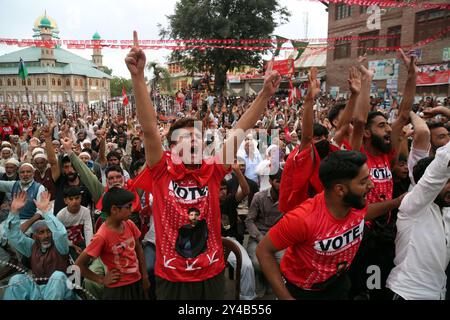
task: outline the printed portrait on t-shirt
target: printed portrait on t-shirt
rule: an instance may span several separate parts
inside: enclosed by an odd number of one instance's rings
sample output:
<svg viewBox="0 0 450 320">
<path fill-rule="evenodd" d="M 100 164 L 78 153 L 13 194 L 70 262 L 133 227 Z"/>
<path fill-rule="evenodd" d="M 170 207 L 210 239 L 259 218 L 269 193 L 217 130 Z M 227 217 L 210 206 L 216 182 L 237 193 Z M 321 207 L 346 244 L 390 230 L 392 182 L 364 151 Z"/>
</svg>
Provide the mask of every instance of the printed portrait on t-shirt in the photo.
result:
<svg viewBox="0 0 450 320">
<path fill-rule="evenodd" d="M 206 220 L 199 220 L 200 212 L 197 208 L 188 208 L 187 214 L 189 219 L 189 223 L 184 225 L 179 228 L 178 235 L 175 246 L 178 254 L 185 258 L 195 258 L 200 254 L 206 251 L 207 247 L 208 231 Z"/>
</svg>

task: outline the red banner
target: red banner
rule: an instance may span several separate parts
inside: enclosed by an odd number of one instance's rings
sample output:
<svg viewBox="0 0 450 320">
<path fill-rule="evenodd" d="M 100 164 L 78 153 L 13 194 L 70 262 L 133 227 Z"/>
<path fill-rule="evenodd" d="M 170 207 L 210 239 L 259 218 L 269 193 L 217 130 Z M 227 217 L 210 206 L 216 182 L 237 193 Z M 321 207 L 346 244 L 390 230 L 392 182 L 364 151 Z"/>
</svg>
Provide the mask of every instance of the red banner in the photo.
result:
<svg viewBox="0 0 450 320">
<path fill-rule="evenodd" d="M 273 61 L 272 70 L 277 70 L 282 76 L 285 75 L 290 75 L 294 74 L 294 60 L 292 59 L 287 59 L 285 60 L 275 60 Z M 270 63 L 272 63 L 272 61 L 267 62 Z"/>
<path fill-rule="evenodd" d="M 419 71 L 416 82 L 418 86 L 435 85 L 446 84 L 450 83 L 450 75 L 449 64 L 435 64 L 433 65 L 424 65 L 418 66 Z"/>
</svg>

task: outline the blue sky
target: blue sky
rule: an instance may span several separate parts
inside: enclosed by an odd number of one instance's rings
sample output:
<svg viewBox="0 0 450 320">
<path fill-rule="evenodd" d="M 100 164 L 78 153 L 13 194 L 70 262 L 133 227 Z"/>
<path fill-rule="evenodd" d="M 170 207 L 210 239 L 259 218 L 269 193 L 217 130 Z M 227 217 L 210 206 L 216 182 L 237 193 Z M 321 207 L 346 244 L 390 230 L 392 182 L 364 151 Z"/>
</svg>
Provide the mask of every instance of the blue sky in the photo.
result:
<svg viewBox="0 0 450 320">
<path fill-rule="evenodd" d="M 172 14 L 177 0 L 127 0 L 79 0 L 75 1 L 47 0 L 34 1 L 26 0 L 2 0 L 0 15 L 0 38 L 32 39 L 34 21 L 47 10 L 47 14 L 57 22 L 60 32 L 61 39 L 82 40 L 89 40 L 97 30 L 103 39 L 132 39 L 132 30 L 137 29 L 140 39 L 159 39 L 157 23 L 167 25 L 166 16 Z M 277 28 L 274 33 L 281 36 L 298 39 L 305 37 L 305 12 L 308 14 L 308 38 L 326 37 L 328 17 L 325 6 L 317 2 L 294 0 L 280 0 L 281 4 L 287 7 L 291 13 L 290 22 Z M 103 49 L 103 63 L 113 69 L 113 75 L 130 77 L 123 61 L 127 51 L 116 49 Z M 146 50 L 147 60 L 154 60 L 164 64 L 170 52 L 166 50 Z M 91 60 L 92 50 L 71 50 L 72 52 Z M 0 55 L 17 50 L 17 47 L 0 45 Z"/>
</svg>

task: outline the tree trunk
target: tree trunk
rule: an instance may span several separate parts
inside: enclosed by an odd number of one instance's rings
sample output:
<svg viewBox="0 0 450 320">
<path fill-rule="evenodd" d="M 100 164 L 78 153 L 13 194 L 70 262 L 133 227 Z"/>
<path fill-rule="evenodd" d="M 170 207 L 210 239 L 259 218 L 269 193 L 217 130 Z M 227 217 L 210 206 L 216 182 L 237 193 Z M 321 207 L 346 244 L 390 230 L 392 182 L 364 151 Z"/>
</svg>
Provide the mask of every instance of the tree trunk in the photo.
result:
<svg viewBox="0 0 450 320">
<path fill-rule="evenodd" d="M 214 84 L 214 91 L 217 96 L 218 96 L 219 100 L 219 105 L 221 105 L 223 94 L 223 93 L 226 83 L 227 78 L 226 77 L 227 70 L 224 66 L 224 68 L 216 68 L 214 71 L 214 77 L 215 75 Z"/>
</svg>

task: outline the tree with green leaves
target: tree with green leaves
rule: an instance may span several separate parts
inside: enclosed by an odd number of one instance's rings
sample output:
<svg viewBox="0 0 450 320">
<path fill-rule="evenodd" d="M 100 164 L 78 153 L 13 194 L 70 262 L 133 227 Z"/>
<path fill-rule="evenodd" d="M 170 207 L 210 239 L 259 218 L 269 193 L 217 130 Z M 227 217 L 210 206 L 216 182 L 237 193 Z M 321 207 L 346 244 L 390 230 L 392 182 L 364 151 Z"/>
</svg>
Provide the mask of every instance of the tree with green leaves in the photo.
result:
<svg viewBox="0 0 450 320">
<path fill-rule="evenodd" d="M 183 40 L 190 39 L 200 40 L 205 39 L 268 39 L 277 26 L 288 21 L 290 14 L 285 7 L 281 7 L 278 0 L 180 0 L 176 5 L 174 14 L 168 16 L 169 24 L 168 29 L 160 28 L 160 35 L 164 38 L 170 38 Z M 183 51 L 173 51 L 170 60 L 180 62 L 188 72 L 203 72 L 214 76 L 214 92 L 221 96 L 226 83 L 226 72 L 235 67 L 246 65 L 254 67 L 260 67 L 262 58 L 261 51 L 234 50 L 218 48 L 206 48 L 205 50 L 199 49 L 191 49 Z M 199 43 L 189 42 L 183 42 L 182 45 L 199 45 Z M 264 44 L 258 43 L 256 44 L 245 44 L 245 46 L 260 46 Z M 241 45 L 240 43 L 222 44 L 229 46 Z M 264 45 L 270 50 L 273 46 L 269 43 Z"/>
<path fill-rule="evenodd" d="M 115 97 L 122 96 L 122 88 L 125 87 L 127 93 L 131 93 L 132 89 L 132 83 L 131 79 L 126 79 L 122 77 L 120 77 L 114 76 L 110 81 L 110 87 L 111 97 Z"/>
<path fill-rule="evenodd" d="M 112 69 L 105 66 L 100 66 L 99 69 L 103 72 L 109 75 L 112 75 L 113 70 Z"/>
</svg>

